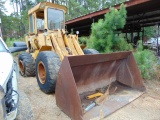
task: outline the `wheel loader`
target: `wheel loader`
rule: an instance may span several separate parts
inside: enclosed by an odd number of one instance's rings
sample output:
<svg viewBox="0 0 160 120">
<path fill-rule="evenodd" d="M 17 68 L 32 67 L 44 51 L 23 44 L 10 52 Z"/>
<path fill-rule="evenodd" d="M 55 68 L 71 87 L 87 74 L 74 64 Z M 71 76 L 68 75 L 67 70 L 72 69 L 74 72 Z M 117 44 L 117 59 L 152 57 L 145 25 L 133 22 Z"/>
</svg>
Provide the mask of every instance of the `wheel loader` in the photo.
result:
<svg viewBox="0 0 160 120">
<path fill-rule="evenodd" d="M 99 54 L 99 52 L 93 49 L 83 49 L 85 46 L 81 47 L 78 41 L 78 35 L 68 34 L 65 29 L 65 15 L 67 12 L 67 8 L 64 6 L 55 4 L 48 2 L 42 2 L 29 10 L 28 14 L 29 18 L 29 33 L 25 38 L 27 46 L 26 52 L 19 55 L 18 61 L 21 75 L 26 77 L 29 76 L 36 76 L 37 81 L 40 88 L 43 92 L 48 93 L 46 94 L 55 92 L 56 98 L 56 103 L 58 107 L 72 119 L 77 120 L 88 120 L 101 116 L 103 111 L 103 118 L 110 114 L 124 106 L 134 100 L 141 95 L 142 95 L 145 90 L 142 77 L 135 60 L 133 55 L 131 51 L 125 52 L 120 52 L 108 54 Z"/>
</svg>

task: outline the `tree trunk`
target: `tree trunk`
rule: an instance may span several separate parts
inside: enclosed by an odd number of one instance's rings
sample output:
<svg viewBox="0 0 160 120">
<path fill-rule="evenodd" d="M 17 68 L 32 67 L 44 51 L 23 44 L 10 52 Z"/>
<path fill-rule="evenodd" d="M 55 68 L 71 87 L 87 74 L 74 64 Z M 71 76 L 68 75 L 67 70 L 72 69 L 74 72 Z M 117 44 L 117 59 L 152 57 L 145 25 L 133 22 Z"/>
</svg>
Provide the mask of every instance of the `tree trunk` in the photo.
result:
<svg viewBox="0 0 160 120">
<path fill-rule="evenodd" d="M 19 11 L 18 10 L 18 0 L 16 0 L 16 4 L 17 14 L 17 16 Z"/>
<path fill-rule="evenodd" d="M 13 7 L 14 11 L 14 15 L 15 13 L 15 9 L 14 2 L 12 2 Z"/>
</svg>

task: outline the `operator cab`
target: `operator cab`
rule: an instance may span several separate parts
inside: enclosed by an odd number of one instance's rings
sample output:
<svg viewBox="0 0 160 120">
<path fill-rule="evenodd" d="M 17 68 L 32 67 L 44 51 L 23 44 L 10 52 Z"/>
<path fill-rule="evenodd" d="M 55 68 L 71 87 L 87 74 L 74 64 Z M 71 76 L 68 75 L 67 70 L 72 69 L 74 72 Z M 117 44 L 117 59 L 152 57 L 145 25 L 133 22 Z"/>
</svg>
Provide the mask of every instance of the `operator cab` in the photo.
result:
<svg viewBox="0 0 160 120">
<path fill-rule="evenodd" d="M 43 30 L 51 31 L 61 29 L 65 29 L 65 14 L 67 10 L 68 9 L 64 6 L 59 5 L 47 2 L 42 2 L 40 3 L 33 8 L 29 10 L 28 14 L 29 16 L 29 33 L 30 35 L 35 34 L 42 33 L 45 31 Z"/>
</svg>

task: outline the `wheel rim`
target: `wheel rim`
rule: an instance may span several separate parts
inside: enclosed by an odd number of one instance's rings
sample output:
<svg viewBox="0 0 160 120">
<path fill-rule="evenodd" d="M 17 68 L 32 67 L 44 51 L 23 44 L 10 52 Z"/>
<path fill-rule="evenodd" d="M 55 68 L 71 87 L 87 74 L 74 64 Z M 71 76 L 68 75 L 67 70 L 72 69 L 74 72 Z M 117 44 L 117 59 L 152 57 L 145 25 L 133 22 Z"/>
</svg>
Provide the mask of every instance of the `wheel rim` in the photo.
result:
<svg viewBox="0 0 160 120">
<path fill-rule="evenodd" d="M 38 74 L 39 80 L 41 84 L 45 84 L 46 80 L 46 70 L 44 65 L 43 62 L 39 62 L 38 67 Z"/>
<path fill-rule="evenodd" d="M 24 74 L 25 68 L 23 62 L 24 61 L 19 60 L 19 65 L 20 71 L 23 75 Z"/>
</svg>

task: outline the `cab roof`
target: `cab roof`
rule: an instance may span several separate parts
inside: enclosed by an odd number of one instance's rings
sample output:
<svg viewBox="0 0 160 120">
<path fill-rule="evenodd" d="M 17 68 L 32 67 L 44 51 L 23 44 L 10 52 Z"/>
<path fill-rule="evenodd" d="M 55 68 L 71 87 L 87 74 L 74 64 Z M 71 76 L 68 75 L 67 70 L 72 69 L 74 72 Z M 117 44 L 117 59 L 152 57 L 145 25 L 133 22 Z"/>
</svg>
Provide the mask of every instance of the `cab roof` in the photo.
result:
<svg viewBox="0 0 160 120">
<path fill-rule="evenodd" d="M 58 9 L 63 10 L 64 10 L 65 13 L 67 13 L 67 7 L 65 6 L 52 3 L 48 2 L 41 2 L 35 6 L 28 11 L 28 15 L 32 14 L 34 12 L 40 11 L 44 11 L 44 10 L 46 6 Z"/>
</svg>

